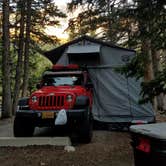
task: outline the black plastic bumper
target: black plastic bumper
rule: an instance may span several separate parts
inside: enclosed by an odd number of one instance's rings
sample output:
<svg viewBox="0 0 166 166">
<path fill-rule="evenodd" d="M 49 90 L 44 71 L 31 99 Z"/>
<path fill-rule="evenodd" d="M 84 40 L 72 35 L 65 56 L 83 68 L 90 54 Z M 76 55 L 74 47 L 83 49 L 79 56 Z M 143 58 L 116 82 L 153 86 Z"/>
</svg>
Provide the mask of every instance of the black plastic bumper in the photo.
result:
<svg viewBox="0 0 166 166">
<path fill-rule="evenodd" d="M 57 115 L 59 111 L 60 110 L 46 110 L 48 111 L 42 110 L 17 110 L 16 114 L 16 118 L 19 118 L 27 120 L 32 123 L 36 126 L 55 126 L 54 123 Z M 67 116 L 67 124 L 74 122 L 80 122 L 85 119 L 86 119 L 89 113 L 89 109 L 88 108 L 86 109 L 80 109 L 66 110 Z M 54 114 L 54 118 L 44 118 L 43 120 L 42 116 L 43 112 L 53 112 Z"/>
</svg>

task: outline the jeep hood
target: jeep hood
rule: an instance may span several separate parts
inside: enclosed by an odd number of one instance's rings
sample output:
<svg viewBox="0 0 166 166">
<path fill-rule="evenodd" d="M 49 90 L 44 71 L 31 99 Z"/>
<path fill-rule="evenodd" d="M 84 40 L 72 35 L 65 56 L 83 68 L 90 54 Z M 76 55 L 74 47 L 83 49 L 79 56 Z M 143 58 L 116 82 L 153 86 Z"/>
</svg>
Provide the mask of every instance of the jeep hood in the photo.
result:
<svg viewBox="0 0 166 166">
<path fill-rule="evenodd" d="M 70 94 L 68 93 L 73 93 L 77 95 L 86 93 L 86 89 L 84 87 L 80 86 L 56 86 L 58 87 L 54 86 L 45 86 L 40 89 L 32 93 L 32 97 L 34 95 L 44 95 L 52 93 L 58 94 L 59 93 L 65 93 Z"/>
</svg>

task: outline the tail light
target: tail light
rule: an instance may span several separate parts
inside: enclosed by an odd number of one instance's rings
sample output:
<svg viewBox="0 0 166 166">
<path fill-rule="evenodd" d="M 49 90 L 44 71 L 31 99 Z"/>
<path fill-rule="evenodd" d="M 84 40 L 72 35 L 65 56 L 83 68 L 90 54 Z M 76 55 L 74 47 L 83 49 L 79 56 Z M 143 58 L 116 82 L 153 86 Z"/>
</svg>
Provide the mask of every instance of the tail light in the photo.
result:
<svg viewBox="0 0 166 166">
<path fill-rule="evenodd" d="M 136 145 L 136 149 L 137 149 L 146 153 L 150 153 L 151 149 L 150 140 L 146 138 L 139 138 L 139 143 L 137 147 Z"/>
</svg>

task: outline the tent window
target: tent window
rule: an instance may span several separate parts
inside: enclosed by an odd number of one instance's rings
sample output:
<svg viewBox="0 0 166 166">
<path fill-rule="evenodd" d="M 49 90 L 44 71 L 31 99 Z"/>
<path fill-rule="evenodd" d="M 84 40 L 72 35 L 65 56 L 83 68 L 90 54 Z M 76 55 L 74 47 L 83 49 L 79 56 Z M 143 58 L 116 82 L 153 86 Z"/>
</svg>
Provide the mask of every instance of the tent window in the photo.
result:
<svg viewBox="0 0 166 166">
<path fill-rule="evenodd" d="M 84 65 L 95 66 L 100 64 L 100 57 L 99 53 L 84 53 L 80 54 L 80 53 L 78 54 L 68 54 L 69 58 L 69 63 L 77 64 L 82 65 Z"/>
<path fill-rule="evenodd" d="M 84 45 L 78 45 L 81 43 L 78 43 L 74 45 L 69 46 L 67 52 L 69 59 L 69 63 L 75 63 L 81 65 L 83 65 L 96 66 L 100 64 L 100 49 L 101 45 L 96 44 L 92 44 L 84 42 Z"/>
</svg>

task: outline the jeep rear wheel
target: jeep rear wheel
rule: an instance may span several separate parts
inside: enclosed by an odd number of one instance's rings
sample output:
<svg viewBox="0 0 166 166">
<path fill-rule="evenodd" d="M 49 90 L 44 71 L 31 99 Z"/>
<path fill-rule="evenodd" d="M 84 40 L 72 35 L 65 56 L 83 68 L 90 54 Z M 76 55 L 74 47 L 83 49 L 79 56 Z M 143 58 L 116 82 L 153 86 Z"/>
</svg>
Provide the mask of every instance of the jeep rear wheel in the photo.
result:
<svg viewBox="0 0 166 166">
<path fill-rule="evenodd" d="M 33 136 L 34 130 L 35 127 L 31 124 L 30 123 L 32 122 L 27 122 L 29 121 L 25 119 L 21 119 L 16 117 L 14 120 L 14 136 L 17 137 L 28 137 Z"/>
</svg>

